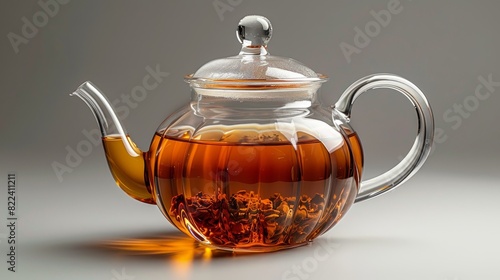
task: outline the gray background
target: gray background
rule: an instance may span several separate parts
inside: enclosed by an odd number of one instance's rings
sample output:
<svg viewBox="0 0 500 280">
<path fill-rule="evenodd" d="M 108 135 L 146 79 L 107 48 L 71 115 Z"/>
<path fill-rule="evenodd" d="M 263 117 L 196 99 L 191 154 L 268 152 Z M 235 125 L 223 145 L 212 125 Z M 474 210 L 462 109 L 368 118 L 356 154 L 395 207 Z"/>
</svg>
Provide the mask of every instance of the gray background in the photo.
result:
<svg viewBox="0 0 500 280">
<path fill-rule="evenodd" d="M 124 272 L 132 279 L 211 279 L 235 277 L 242 279 L 479 279 L 499 279 L 498 261 L 500 226 L 499 185 L 498 112 L 500 87 L 461 118 L 460 126 L 443 115 L 457 105 L 472 101 L 480 76 L 500 82 L 500 39 L 498 34 L 500 5 L 499 1 L 419 1 L 401 0 L 401 13 L 391 15 L 391 19 L 349 63 L 339 47 L 344 42 L 354 46 L 355 28 L 363 29 L 375 19 L 370 12 L 386 9 L 390 0 L 364 1 L 259 1 L 242 0 L 188 1 L 72 1 L 59 7 L 59 11 L 15 52 L 7 36 L 11 32 L 22 36 L 23 16 L 33 23 L 33 16 L 43 10 L 37 1 L 2 1 L 0 9 L 0 43 L 2 100 L 0 104 L 0 186 L 0 224 L 6 223 L 6 181 L 9 170 L 17 173 L 18 273 L 8 273 L 6 262 L 6 226 L 0 226 L 0 275 L 5 279 L 116 279 Z M 142 149 L 146 149 L 157 126 L 164 118 L 189 100 L 189 90 L 182 77 L 213 59 L 237 54 L 240 47 L 234 33 L 238 20 L 249 14 L 262 14 L 272 21 L 275 33 L 269 45 L 270 54 L 294 58 L 331 78 L 321 89 L 321 101 L 333 105 L 345 88 L 360 77 L 377 72 L 396 73 L 412 81 L 424 91 L 434 109 L 436 125 L 442 135 L 427 163 L 417 175 L 396 191 L 353 207 L 341 224 L 322 237 L 335 250 L 325 251 L 320 242 L 302 248 L 264 255 L 235 255 L 206 251 L 176 232 L 154 206 L 143 205 L 128 198 L 114 184 L 99 144 L 71 171 L 58 179 L 52 167 L 53 162 L 65 163 L 68 147 L 75 149 L 85 138 L 81 131 L 95 128 L 96 124 L 87 107 L 80 100 L 67 96 L 83 81 L 92 80 L 113 100 L 141 84 L 148 65 L 171 74 L 133 108 L 123 122 L 132 138 Z M 366 161 L 365 179 L 392 167 L 410 148 L 416 129 L 415 115 L 409 102 L 394 92 L 379 90 L 362 97 L 355 105 L 352 121 L 364 144 Z M 225 3 L 232 8 L 219 15 L 213 3 Z M 294 266 L 300 267 L 305 275 L 289 273 Z M 327 255 L 319 260 L 317 250 Z M 139 256 L 133 248 L 143 248 Z"/>
</svg>

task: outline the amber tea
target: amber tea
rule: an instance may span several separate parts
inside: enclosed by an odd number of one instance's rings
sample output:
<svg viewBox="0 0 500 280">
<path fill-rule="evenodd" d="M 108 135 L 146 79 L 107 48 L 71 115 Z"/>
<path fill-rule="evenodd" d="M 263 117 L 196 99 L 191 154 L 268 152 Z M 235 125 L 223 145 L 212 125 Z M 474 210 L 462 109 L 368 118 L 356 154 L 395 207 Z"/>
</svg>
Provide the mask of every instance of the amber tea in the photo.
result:
<svg viewBox="0 0 500 280">
<path fill-rule="evenodd" d="M 306 134 L 301 134 L 298 141 L 295 145 L 284 139 L 280 133 L 267 133 L 256 136 L 241 135 L 234 133 L 225 137 L 226 141 L 195 141 L 156 135 L 152 143 L 158 143 L 157 148 L 152 147 L 152 151 L 157 151 L 158 160 L 153 168 L 157 194 L 164 203 L 164 212 L 174 225 L 205 243 L 217 246 L 240 248 L 299 244 L 312 239 L 334 225 L 352 203 L 357 191 L 360 170 L 353 168 L 353 159 L 346 142 L 334 151 L 327 151 L 322 142 Z M 354 158 L 361 157 L 360 145 Z M 353 133 L 350 138 L 358 139 Z"/>
</svg>

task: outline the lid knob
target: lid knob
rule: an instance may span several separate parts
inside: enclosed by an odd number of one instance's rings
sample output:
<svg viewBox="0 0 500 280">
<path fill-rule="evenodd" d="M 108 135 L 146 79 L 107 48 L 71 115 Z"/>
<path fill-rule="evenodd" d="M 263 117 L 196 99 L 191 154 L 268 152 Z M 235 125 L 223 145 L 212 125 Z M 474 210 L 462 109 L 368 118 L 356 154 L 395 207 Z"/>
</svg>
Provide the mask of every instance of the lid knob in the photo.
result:
<svg viewBox="0 0 500 280">
<path fill-rule="evenodd" d="M 237 37 L 240 43 L 242 43 L 242 48 L 240 54 L 245 54 L 264 55 L 268 54 L 267 49 L 267 44 L 271 38 L 272 34 L 272 26 L 270 21 L 266 18 L 262 16 L 255 15 L 247 16 L 240 20 L 237 31 Z"/>
</svg>

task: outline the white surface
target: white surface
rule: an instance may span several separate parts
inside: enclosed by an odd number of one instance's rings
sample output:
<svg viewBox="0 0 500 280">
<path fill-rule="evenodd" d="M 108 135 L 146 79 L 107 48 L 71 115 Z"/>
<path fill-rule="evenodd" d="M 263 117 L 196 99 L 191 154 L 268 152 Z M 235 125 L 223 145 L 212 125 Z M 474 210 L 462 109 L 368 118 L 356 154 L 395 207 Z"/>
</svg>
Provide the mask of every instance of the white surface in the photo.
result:
<svg viewBox="0 0 500 280">
<path fill-rule="evenodd" d="M 395 191 L 372 200 L 354 205 L 344 219 L 333 229 L 310 245 L 274 253 L 245 255 L 205 250 L 172 228 L 155 207 L 141 204 L 125 197 L 118 188 L 114 188 L 110 178 L 85 178 L 86 172 L 72 178 L 66 189 L 45 187 L 28 193 L 19 192 L 21 206 L 19 230 L 18 273 L 7 273 L 5 262 L 0 269 L 1 279 L 259 279 L 454 279 L 498 279 L 500 275 L 498 260 L 500 228 L 499 216 L 500 212 L 498 178 L 486 171 L 472 176 L 443 171 L 439 175 L 431 173 L 432 165 Z M 98 183 L 103 185 L 98 197 L 83 188 Z M 69 199 L 49 203 L 56 192 Z M 131 250 L 137 242 L 144 244 L 142 252 Z M 30 179 L 20 177 L 20 182 L 31 185 Z M 303 274 L 294 272 L 293 266 L 299 267 Z"/>
</svg>

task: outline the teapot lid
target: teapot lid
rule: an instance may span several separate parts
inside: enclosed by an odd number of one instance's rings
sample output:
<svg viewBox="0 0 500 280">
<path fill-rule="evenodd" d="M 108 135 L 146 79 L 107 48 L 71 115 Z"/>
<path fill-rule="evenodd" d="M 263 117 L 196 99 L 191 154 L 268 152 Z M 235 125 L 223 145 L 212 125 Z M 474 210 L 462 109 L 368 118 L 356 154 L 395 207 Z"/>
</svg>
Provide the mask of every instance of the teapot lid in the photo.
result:
<svg viewBox="0 0 500 280">
<path fill-rule="evenodd" d="M 244 17 L 239 23 L 236 34 L 239 41 L 242 45 L 240 53 L 238 55 L 211 61 L 207 63 L 200 68 L 193 74 L 186 76 L 185 79 L 192 87 L 207 88 L 229 88 L 252 89 L 294 87 L 300 87 L 326 81 L 326 76 L 321 75 L 294 59 L 275 56 L 270 55 L 267 49 L 267 45 L 271 38 L 273 30 L 272 26 L 269 20 L 263 16 L 253 15 Z"/>
</svg>

